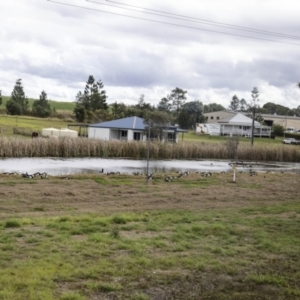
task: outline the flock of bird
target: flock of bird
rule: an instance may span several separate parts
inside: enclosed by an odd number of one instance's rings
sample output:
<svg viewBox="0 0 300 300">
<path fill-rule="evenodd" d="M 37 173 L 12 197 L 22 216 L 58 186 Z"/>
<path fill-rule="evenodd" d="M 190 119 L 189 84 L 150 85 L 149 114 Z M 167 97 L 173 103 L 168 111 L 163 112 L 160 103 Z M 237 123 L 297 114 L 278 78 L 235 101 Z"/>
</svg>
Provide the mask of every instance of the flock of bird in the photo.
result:
<svg viewBox="0 0 300 300">
<path fill-rule="evenodd" d="M 48 174 L 45 172 L 37 172 L 32 174 L 28 174 L 28 172 L 24 173 L 12 172 L 3 172 L 2 175 L 14 175 L 12 176 L 20 175 L 22 178 L 33 179 L 35 178 L 44 179 L 48 178 Z M 61 179 L 69 179 L 69 177 L 67 176 L 62 176 Z"/>
<path fill-rule="evenodd" d="M 37 178 L 43 179 L 48 178 L 48 174 L 45 172 L 37 172 L 33 174 L 24 173 L 10 172 L 4 172 L 1 174 L 6 175 L 21 175 L 22 178 L 26 178 L 30 179 Z M 173 179 L 182 178 L 187 176 L 192 172 L 188 171 L 177 171 L 175 176 L 169 175 L 171 174 L 166 174 L 164 180 L 167 182 L 171 182 Z M 137 176 L 144 176 L 148 179 L 146 180 L 150 180 L 154 179 L 154 173 L 149 173 L 148 175 L 142 172 L 134 171 L 136 172 L 132 172 L 132 175 Z M 251 165 L 242 165 L 250 169 L 246 172 L 243 170 L 241 170 L 237 173 L 247 174 L 247 173 L 251 176 L 257 176 L 258 172 L 252 170 Z M 199 174 L 203 177 L 210 177 L 214 174 L 212 172 L 204 171 L 205 172 L 197 171 L 194 173 Z M 122 174 L 119 172 L 104 172 L 104 171 L 103 167 L 98 173 L 105 175 L 117 175 Z M 234 171 L 231 170 L 226 172 L 224 171 L 219 172 L 215 172 L 215 174 L 233 173 L 232 172 Z M 64 179 L 69 179 L 69 177 L 67 176 L 62 176 L 59 178 Z M 233 163 L 229 163 L 229 165 L 233 166 Z M 268 171 L 264 173 L 270 173 L 270 171 Z M 286 173 L 283 171 L 281 171 L 281 173 Z"/>
</svg>

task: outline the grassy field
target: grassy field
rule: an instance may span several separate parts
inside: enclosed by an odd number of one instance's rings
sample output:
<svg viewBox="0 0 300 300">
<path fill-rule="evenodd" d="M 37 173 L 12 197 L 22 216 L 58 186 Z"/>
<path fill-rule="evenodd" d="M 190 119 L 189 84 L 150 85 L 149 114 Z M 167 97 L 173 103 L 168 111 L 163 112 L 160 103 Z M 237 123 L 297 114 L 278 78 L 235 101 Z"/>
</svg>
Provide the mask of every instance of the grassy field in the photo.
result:
<svg viewBox="0 0 300 300">
<path fill-rule="evenodd" d="M 0 175 L 0 299 L 61 300 L 128 299 L 132 300 L 203 299 L 271 299 L 300 299 L 300 240 L 299 229 L 300 221 L 299 184 L 300 174 L 267 173 L 252 177 L 247 174 L 238 174 L 236 183 L 232 183 L 232 174 L 226 173 L 204 178 L 198 173 L 168 182 L 164 182 L 164 174 L 157 174 L 147 186 L 142 176 L 117 175 L 70 176 L 68 180 L 58 177 L 43 179 L 25 179 L 18 176 Z"/>
<path fill-rule="evenodd" d="M 62 128 L 67 126 L 67 124 L 72 123 L 73 120 L 69 120 L 65 121 L 63 119 L 51 118 L 39 118 L 23 116 L 17 116 L 1 115 L 0 113 L 0 137 L 9 136 L 13 135 L 13 128 L 16 127 L 23 128 L 30 132 L 35 131 L 39 131 L 44 128 L 54 127 L 55 128 Z M 190 131 L 183 134 L 179 134 L 178 138 L 179 142 L 195 142 L 216 143 L 223 142 L 228 138 L 221 136 L 197 135 L 194 131 Z M 279 137 L 275 139 L 255 138 L 255 144 L 281 144 L 282 139 L 283 138 Z M 240 138 L 240 144 L 250 144 L 252 140 L 245 138 Z M 76 130 L 79 128 L 71 128 Z"/>
<path fill-rule="evenodd" d="M 23 116 L 0 115 L 0 137 L 9 137 L 11 136 L 20 137 L 20 135 L 14 135 L 13 133 L 13 129 L 16 128 L 20 130 L 24 130 L 30 133 L 33 131 L 40 131 L 44 128 L 48 128 L 53 127 L 58 129 L 67 127 L 68 122 L 55 118 L 39 118 Z M 31 137 L 31 134 L 28 135 Z"/>
<path fill-rule="evenodd" d="M 199 141 L 207 143 L 213 143 L 224 142 L 227 138 L 228 140 L 228 136 L 220 136 L 200 135 L 195 133 L 195 131 L 190 131 L 186 133 L 183 133 L 183 137 L 182 138 L 182 134 L 179 134 L 178 140 L 181 141 L 194 142 Z M 281 137 L 277 137 L 274 139 L 264 138 L 260 138 L 256 137 L 255 139 L 254 137 L 254 143 L 257 144 L 281 144 L 283 138 Z M 251 144 L 251 140 L 250 138 L 240 137 L 239 142 L 243 144 Z"/>
<path fill-rule="evenodd" d="M 57 112 L 58 111 L 66 111 L 73 112 L 73 111 L 75 107 L 75 102 L 64 102 L 49 100 L 49 103 L 52 109 L 55 108 Z M 0 105 L 0 108 L 5 108 L 6 106 L 6 102 L 11 98 L 7 96 L 2 96 L 2 105 Z M 28 98 L 29 102 L 29 107 L 31 108 L 34 101 L 38 99 L 36 99 Z"/>
</svg>

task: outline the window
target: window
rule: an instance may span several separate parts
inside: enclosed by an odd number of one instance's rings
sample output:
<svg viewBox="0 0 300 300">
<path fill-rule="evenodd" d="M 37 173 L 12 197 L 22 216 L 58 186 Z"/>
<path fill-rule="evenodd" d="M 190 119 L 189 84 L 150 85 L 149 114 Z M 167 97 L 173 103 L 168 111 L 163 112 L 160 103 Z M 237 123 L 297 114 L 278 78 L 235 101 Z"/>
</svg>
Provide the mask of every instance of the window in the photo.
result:
<svg viewBox="0 0 300 300">
<path fill-rule="evenodd" d="M 123 139 L 127 138 L 127 133 L 129 132 L 122 130 L 121 133 L 121 139 Z"/>
<path fill-rule="evenodd" d="M 140 140 L 141 133 L 139 132 L 134 132 L 133 139 L 136 140 Z"/>
<path fill-rule="evenodd" d="M 219 116 L 216 117 L 218 121 L 220 118 Z"/>
<path fill-rule="evenodd" d="M 168 136 L 168 140 L 174 140 L 175 138 L 175 134 L 174 133 L 170 133 L 169 131 Z"/>
<path fill-rule="evenodd" d="M 212 120 L 215 118 L 212 116 L 209 118 Z"/>
</svg>

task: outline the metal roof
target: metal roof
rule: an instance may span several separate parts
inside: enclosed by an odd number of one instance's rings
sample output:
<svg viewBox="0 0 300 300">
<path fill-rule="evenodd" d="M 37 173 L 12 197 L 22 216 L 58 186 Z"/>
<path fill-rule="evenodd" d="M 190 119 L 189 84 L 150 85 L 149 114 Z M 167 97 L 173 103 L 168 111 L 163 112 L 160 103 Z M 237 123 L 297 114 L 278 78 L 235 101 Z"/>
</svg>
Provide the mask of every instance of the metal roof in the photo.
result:
<svg viewBox="0 0 300 300">
<path fill-rule="evenodd" d="M 124 129 L 142 130 L 142 132 L 145 128 L 144 121 L 145 120 L 141 118 L 134 116 L 136 117 L 131 117 L 114 120 L 110 121 L 93 124 L 89 125 L 89 127 L 104 128 Z"/>
<path fill-rule="evenodd" d="M 129 117 L 110 121 L 93 124 L 90 124 L 89 127 L 98 128 L 107 128 L 123 130 L 124 129 L 128 129 L 140 131 L 144 131 L 145 129 L 144 119 L 139 117 L 133 116 L 135 117 Z M 185 132 L 187 131 L 179 128 L 180 127 L 174 126 L 169 126 L 168 128 L 169 130 L 173 130 L 179 132 Z"/>
<path fill-rule="evenodd" d="M 252 126 L 252 120 L 253 119 L 249 118 L 243 114 L 239 113 L 238 113 L 235 115 L 227 118 L 221 119 L 223 120 L 218 121 L 218 123 L 223 124 L 223 123 L 231 125 L 245 125 Z M 259 126 L 260 124 L 259 122 L 255 121 L 255 126 Z"/>
</svg>

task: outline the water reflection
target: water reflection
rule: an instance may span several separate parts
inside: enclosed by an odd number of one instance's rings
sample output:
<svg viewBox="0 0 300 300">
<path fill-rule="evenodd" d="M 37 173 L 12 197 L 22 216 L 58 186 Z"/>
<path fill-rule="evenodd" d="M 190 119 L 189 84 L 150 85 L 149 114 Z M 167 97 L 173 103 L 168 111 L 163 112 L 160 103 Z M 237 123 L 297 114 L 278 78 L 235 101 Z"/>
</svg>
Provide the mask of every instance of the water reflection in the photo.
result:
<svg viewBox="0 0 300 300">
<path fill-rule="evenodd" d="M 119 172 L 123 174 L 132 174 L 132 172 L 146 172 L 146 160 L 114 159 L 92 158 L 72 158 L 68 159 L 56 158 L 9 158 L 9 159 L 0 159 L 0 173 L 9 172 L 14 172 L 23 173 L 27 172 L 30 174 L 38 172 L 46 172 L 50 175 L 55 176 L 61 175 L 84 174 L 90 174 L 99 173 L 103 168 L 105 173 L 108 172 Z M 180 160 L 161 160 L 157 161 L 150 161 L 150 173 L 173 172 L 179 171 L 202 172 L 208 171 L 213 172 L 229 171 L 233 169 L 229 161 Z M 247 163 L 249 164 L 239 164 L 237 167 L 238 171 L 246 171 L 250 169 L 257 171 L 283 171 L 298 172 L 300 165 L 296 164 L 281 163 L 275 164 Z"/>
</svg>

